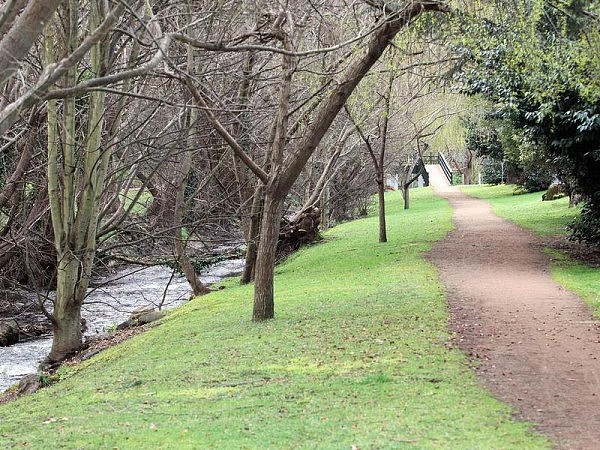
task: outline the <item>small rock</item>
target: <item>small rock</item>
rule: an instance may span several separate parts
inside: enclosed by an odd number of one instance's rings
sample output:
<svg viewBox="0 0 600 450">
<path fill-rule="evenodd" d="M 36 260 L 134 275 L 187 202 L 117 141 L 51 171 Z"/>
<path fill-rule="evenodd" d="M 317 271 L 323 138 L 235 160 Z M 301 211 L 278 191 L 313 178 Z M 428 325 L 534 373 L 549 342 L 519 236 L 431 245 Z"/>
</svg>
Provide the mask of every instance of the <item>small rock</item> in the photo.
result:
<svg viewBox="0 0 600 450">
<path fill-rule="evenodd" d="M 147 309 L 144 311 L 134 311 L 129 319 L 122 323 L 117 326 L 117 330 L 123 330 L 137 326 L 139 326 L 154 322 L 164 317 L 166 313 L 162 311 L 155 311 L 152 309 Z"/>
<path fill-rule="evenodd" d="M 133 327 L 135 325 L 134 321 L 131 318 L 117 325 L 116 330 L 120 331 L 123 330 Z"/>
<path fill-rule="evenodd" d="M 95 343 L 103 340 L 106 339 L 110 338 L 110 334 L 107 332 L 102 332 L 104 333 L 99 333 L 94 335 L 86 336 L 85 341 L 86 346 L 89 347 Z"/>
<path fill-rule="evenodd" d="M 103 349 L 98 349 L 90 352 L 81 357 L 81 361 L 85 361 L 100 353 Z"/>
<path fill-rule="evenodd" d="M 154 306 L 150 304 L 151 305 L 146 305 L 139 307 L 135 309 L 131 312 L 131 317 L 133 318 L 137 317 L 146 313 L 155 311 L 155 307 Z"/>
<path fill-rule="evenodd" d="M 137 316 L 137 325 L 143 325 L 154 322 L 162 318 L 166 315 L 166 313 L 162 311 L 150 311 L 148 312 Z"/>
<path fill-rule="evenodd" d="M 4 347 L 9 346 L 15 344 L 19 341 L 19 327 L 16 321 L 11 320 L 9 321 L 0 322 L 0 346 Z"/>
<path fill-rule="evenodd" d="M 18 387 L 17 394 L 18 396 L 31 394 L 37 391 L 41 388 L 40 376 L 37 374 L 28 374 L 23 377 L 20 381 Z"/>
</svg>

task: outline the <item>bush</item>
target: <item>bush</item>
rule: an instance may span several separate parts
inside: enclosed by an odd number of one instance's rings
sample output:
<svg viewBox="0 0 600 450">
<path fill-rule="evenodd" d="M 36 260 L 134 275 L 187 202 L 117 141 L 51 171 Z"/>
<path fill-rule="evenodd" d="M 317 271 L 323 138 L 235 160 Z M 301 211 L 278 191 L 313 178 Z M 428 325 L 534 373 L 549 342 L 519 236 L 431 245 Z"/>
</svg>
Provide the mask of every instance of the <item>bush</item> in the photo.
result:
<svg viewBox="0 0 600 450">
<path fill-rule="evenodd" d="M 517 183 L 518 185 L 528 192 L 536 192 L 546 190 L 552 182 L 554 177 L 551 175 L 549 170 L 539 170 L 525 169 L 519 177 L 518 176 Z"/>
<path fill-rule="evenodd" d="M 580 216 L 568 226 L 572 233 L 570 238 L 579 242 L 585 242 L 592 245 L 600 246 L 600 192 L 597 192 L 584 204 Z"/>
<path fill-rule="evenodd" d="M 500 161 L 489 158 L 485 158 L 482 169 L 482 182 L 485 184 L 493 184 L 495 185 L 503 183 L 502 174 L 502 170 Z"/>
</svg>

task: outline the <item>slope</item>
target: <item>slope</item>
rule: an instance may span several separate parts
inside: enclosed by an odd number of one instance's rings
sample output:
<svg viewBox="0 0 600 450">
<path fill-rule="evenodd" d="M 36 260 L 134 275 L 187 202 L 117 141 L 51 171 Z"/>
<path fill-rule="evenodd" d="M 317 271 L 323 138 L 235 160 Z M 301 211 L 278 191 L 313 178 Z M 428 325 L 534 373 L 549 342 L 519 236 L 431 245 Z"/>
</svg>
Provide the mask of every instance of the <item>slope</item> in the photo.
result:
<svg viewBox="0 0 600 450">
<path fill-rule="evenodd" d="M 0 407 L 0 447 L 55 448 L 342 448 L 545 448 L 548 441 L 532 433 L 530 425 L 512 421 L 509 408 L 490 397 L 477 383 L 464 355 L 451 347 L 443 292 L 434 269 L 422 257 L 450 228 L 451 210 L 445 201 L 434 198 L 429 188 L 415 191 L 413 209 L 403 212 L 398 193 L 389 196 L 389 243 L 377 244 L 377 219 L 373 217 L 341 225 L 326 233 L 326 243 L 299 252 L 276 270 L 276 319 L 262 324 L 250 323 L 251 287 L 239 287 L 232 281 L 222 290 L 193 301 L 168 316 L 157 327 L 60 374 L 62 381 L 32 396 Z"/>
</svg>

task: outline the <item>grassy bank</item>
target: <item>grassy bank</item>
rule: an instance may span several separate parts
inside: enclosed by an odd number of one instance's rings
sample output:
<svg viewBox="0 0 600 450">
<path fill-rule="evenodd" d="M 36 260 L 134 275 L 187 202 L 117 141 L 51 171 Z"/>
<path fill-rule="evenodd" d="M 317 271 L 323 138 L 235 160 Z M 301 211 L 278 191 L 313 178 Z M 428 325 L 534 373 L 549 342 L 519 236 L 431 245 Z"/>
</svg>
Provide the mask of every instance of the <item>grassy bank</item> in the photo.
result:
<svg viewBox="0 0 600 450">
<path fill-rule="evenodd" d="M 567 226 L 579 213 L 579 208 L 568 208 L 568 198 L 545 202 L 541 201 L 542 193 L 535 193 L 513 196 L 515 185 L 503 185 L 501 186 L 470 186 L 462 188 L 463 192 L 489 201 L 497 214 L 523 227 L 531 230 L 536 234 L 542 237 L 555 236 L 567 236 Z M 548 249 L 553 261 L 551 268 L 552 274 L 556 281 L 579 295 L 595 308 L 596 314 L 600 317 L 600 269 L 590 267 L 570 259 L 565 252 Z"/>
<path fill-rule="evenodd" d="M 412 210 L 403 211 L 398 193 L 389 196 L 389 243 L 378 245 L 376 217 L 344 224 L 326 233 L 326 243 L 303 250 L 277 269 L 276 288 L 276 319 L 262 324 L 250 323 L 252 290 L 228 282 L 225 289 L 195 300 L 168 316 L 159 326 L 62 373 L 63 381 L 34 395 L 0 407 L 0 448 L 251 448 L 328 448 L 351 449 L 407 448 L 506 449 L 547 448 L 547 440 L 531 432 L 529 425 L 511 421 L 509 408 L 488 396 L 478 385 L 464 355 L 449 347 L 445 303 L 435 271 L 421 256 L 450 229 L 450 207 L 426 189 L 414 191 Z"/>
</svg>

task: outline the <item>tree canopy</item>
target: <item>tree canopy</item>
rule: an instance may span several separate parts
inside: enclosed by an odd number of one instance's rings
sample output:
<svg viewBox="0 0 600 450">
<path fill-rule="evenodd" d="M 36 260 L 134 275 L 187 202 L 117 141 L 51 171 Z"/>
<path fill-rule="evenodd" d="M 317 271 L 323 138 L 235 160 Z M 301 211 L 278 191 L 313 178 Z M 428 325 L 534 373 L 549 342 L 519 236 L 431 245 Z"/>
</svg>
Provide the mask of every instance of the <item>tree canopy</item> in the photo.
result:
<svg viewBox="0 0 600 450">
<path fill-rule="evenodd" d="M 477 14 L 463 14 L 457 20 L 458 37 L 454 48 L 464 56 L 464 63 L 456 76 L 466 94 L 481 96 L 491 103 L 485 118 L 498 122 L 506 133 L 503 150 L 513 152 L 512 160 L 523 167 L 533 170 L 535 177 L 543 170 L 568 184 L 570 189 L 584 195 L 586 203 L 581 219 L 573 225 L 574 235 L 577 239 L 600 243 L 600 129 L 600 88 L 599 5 L 597 1 L 554 2 L 542 0 L 533 0 L 483 9 Z M 492 152 L 493 142 L 488 142 L 488 149 Z"/>
</svg>

